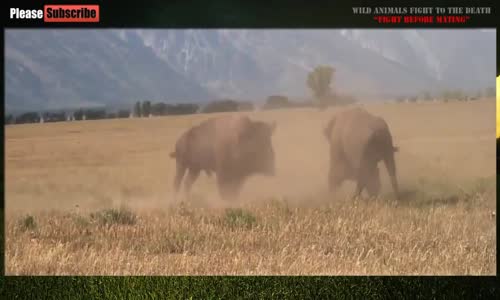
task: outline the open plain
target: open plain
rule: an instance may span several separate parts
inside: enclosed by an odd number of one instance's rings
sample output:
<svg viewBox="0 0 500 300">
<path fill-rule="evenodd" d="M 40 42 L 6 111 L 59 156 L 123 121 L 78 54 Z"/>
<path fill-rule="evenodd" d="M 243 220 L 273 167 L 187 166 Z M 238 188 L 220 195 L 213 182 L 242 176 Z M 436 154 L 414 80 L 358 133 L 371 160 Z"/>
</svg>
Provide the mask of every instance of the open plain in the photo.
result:
<svg viewBox="0 0 500 300">
<path fill-rule="evenodd" d="M 277 171 L 276 177 L 253 177 L 246 183 L 240 200 L 229 203 L 219 200 L 214 179 L 202 174 L 193 187 L 193 193 L 189 199 L 174 201 L 171 193 L 176 161 L 168 157 L 176 140 L 184 130 L 210 116 L 205 114 L 195 115 L 18 125 L 5 126 L 5 262 L 7 275 L 191 275 L 195 274 L 246 275 L 255 274 L 310 275 L 490 275 L 496 274 L 496 189 L 495 102 L 492 98 L 467 102 L 387 103 L 362 105 L 369 111 L 386 119 L 399 150 L 396 156 L 397 171 L 404 197 L 397 203 L 393 201 L 386 170 L 381 163 L 382 195 L 377 199 L 351 200 L 347 197 L 355 186 L 348 182 L 334 195 L 327 194 L 328 145 L 322 134 L 323 127 L 339 107 L 321 111 L 314 109 L 294 109 L 248 112 L 252 118 L 278 122 L 273 138 Z"/>
</svg>

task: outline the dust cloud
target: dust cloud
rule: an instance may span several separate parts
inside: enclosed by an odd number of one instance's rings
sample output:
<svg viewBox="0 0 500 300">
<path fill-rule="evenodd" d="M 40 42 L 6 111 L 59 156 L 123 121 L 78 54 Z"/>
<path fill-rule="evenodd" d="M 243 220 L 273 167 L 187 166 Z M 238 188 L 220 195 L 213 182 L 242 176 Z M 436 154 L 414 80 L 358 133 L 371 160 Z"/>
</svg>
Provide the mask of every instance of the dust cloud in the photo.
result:
<svg viewBox="0 0 500 300">
<path fill-rule="evenodd" d="M 174 198 L 172 187 L 176 161 L 168 156 L 179 136 L 190 127 L 213 115 L 200 115 L 144 119 L 111 120 L 104 122 L 83 122 L 14 126 L 6 127 L 6 210 L 87 209 L 122 206 L 148 210 L 161 209 L 176 205 L 183 199 L 201 207 L 223 207 L 275 199 L 303 205 L 319 201 L 328 202 L 351 192 L 354 184 L 346 181 L 334 198 L 327 193 L 328 145 L 321 131 L 332 115 L 346 107 L 323 110 L 301 108 L 284 110 L 256 111 L 248 114 L 252 119 L 277 122 L 277 128 L 273 137 L 273 144 L 276 155 L 276 177 L 252 176 L 246 181 L 239 200 L 229 203 L 220 200 L 215 186 L 215 176 L 207 177 L 203 172 L 194 185 L 189 200 L 182 193 Z M 482 100 L 469 103 L 386 103 L 362 105 L 369 111 L 386 119 L 394 138 L 394 142 L 400 149 L 396 156 L 398 177 L 402 185 L 416 188 L 423 182 L 439 182 L 458 189 L 464 184 L 479 178 L 492 177 L 495 173 L 495 145 L 493 137 L 495 130 L 495 101 Z M 382 194 L 389 194 L 390 188 L 385 167 L 381 163 Z"/>
</svg>

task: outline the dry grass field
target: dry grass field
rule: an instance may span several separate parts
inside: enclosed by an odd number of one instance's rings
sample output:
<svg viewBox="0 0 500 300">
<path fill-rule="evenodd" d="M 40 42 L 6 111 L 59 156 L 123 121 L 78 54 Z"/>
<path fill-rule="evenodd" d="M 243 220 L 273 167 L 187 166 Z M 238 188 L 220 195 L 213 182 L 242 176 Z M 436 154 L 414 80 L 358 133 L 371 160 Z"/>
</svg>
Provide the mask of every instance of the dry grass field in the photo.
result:
<svg viewBox="0 0 500 300">
<path fill-rule="evenodd" d="M 346 183 L 333 197 L 325 192 L 328 163 L 327 144 L 320 132 L 335 110 L 295 109 L 248 113 L 256 119 L 276 120 L 278 125 L 273 141 L 276 154 L 277 174 L 275 178 L 253 177 L 246 184 L 239 202 L 225 203 L 218 199 L 214 179 L 202 174 L 193 187 L 193 196 L 181 203 L 172 201 L 172 189 L 175 161 L 168 156 L 180 133 L 209 116 L 203 115 L 5 126 L 6 274 L 11 275 L 78 275 L 269 274 L 298 275 L 418 275 L 489 275 L 496 274 L 496 236 L 495 101 L 489 99 L 471 102 L 383 104 L 364 105 L 368 110 L 386 119 L 400 150 L 396 155 L 399 178 L 405 197 L 397 203 L 393 202 L 385 168 L 381 168 L 383 195 L 378 199 L 352 201 L 346 197 L 355 185 Z"/>
</svg>

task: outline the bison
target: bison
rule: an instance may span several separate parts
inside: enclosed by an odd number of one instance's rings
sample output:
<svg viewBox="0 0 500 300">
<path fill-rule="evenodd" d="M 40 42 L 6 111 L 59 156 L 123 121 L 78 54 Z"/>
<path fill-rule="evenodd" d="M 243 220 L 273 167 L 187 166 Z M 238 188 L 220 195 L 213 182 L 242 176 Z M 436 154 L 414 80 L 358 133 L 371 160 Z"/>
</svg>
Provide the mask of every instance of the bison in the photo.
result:
<svg viewBox="0 0 500 300">
<path fill-rule="evenodd" d="M 394 155 L 399 149 L 393 145 L 392 137 L 387 124 L 384 119 L 373 115 L 362 108 L 352 108 L 343 111 L 335 115 L 328 123 L 323 132 L 329 144 L 330 150 L 330 163 L 328 180 L 330 191 L 334 190 L 345 180 L 353 180 L 357 183 L 354 197 L 358 197 L 365 187 L 370 196 L 377 196 L 380 190 L 380 181 L 378 165 L 378 161 L 384 161 L 396 198 L 399 198 L 399 193 Z"/>
<path fill-rule="evenodd" d="M 271 176 L 275 175 L 275 156 L 271 139 L 276 127 L 276 122 L 269 123 L 251 120 L 248 116 L 232 115 L 208 119 L 186 131 L 178 140 L 175 146 L 175 151 L 169 155 L 176 160 L 176 173 L 174 181 L 174 190 L 177 195 L 184 176 L 187 171 L 187 177 L 184 184 L 186 194 L 189 194 L 191 187 L 198 177 L 201 171 L 205 171 L 209 176 L 215 172 L 219 192 L 222 199 L 226 200 L 237 197 L 246 178 L 254 174 L 259 174 Z"/>
</svg>

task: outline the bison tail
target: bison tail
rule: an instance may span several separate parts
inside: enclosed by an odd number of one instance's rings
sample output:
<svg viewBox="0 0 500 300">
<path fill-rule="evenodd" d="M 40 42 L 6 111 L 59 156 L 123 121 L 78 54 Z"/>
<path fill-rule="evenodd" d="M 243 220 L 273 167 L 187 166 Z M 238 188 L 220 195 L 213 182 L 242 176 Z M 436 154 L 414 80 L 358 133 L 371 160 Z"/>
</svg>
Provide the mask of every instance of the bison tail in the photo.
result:
<svg viewBox="0 0 500 300">
<path fill-rule="evenodd" d="M 398 152 L 399 151 L 399 147 L 395 146 L 393 148 L 393 152 Z"/>
<path fill-rule="evenodd" d="M 174 151 L 175 152 L 172 152 L 168 155 L 172 158 L 175 158 L 176 156 L 176 152 Z"/>
</svg>

